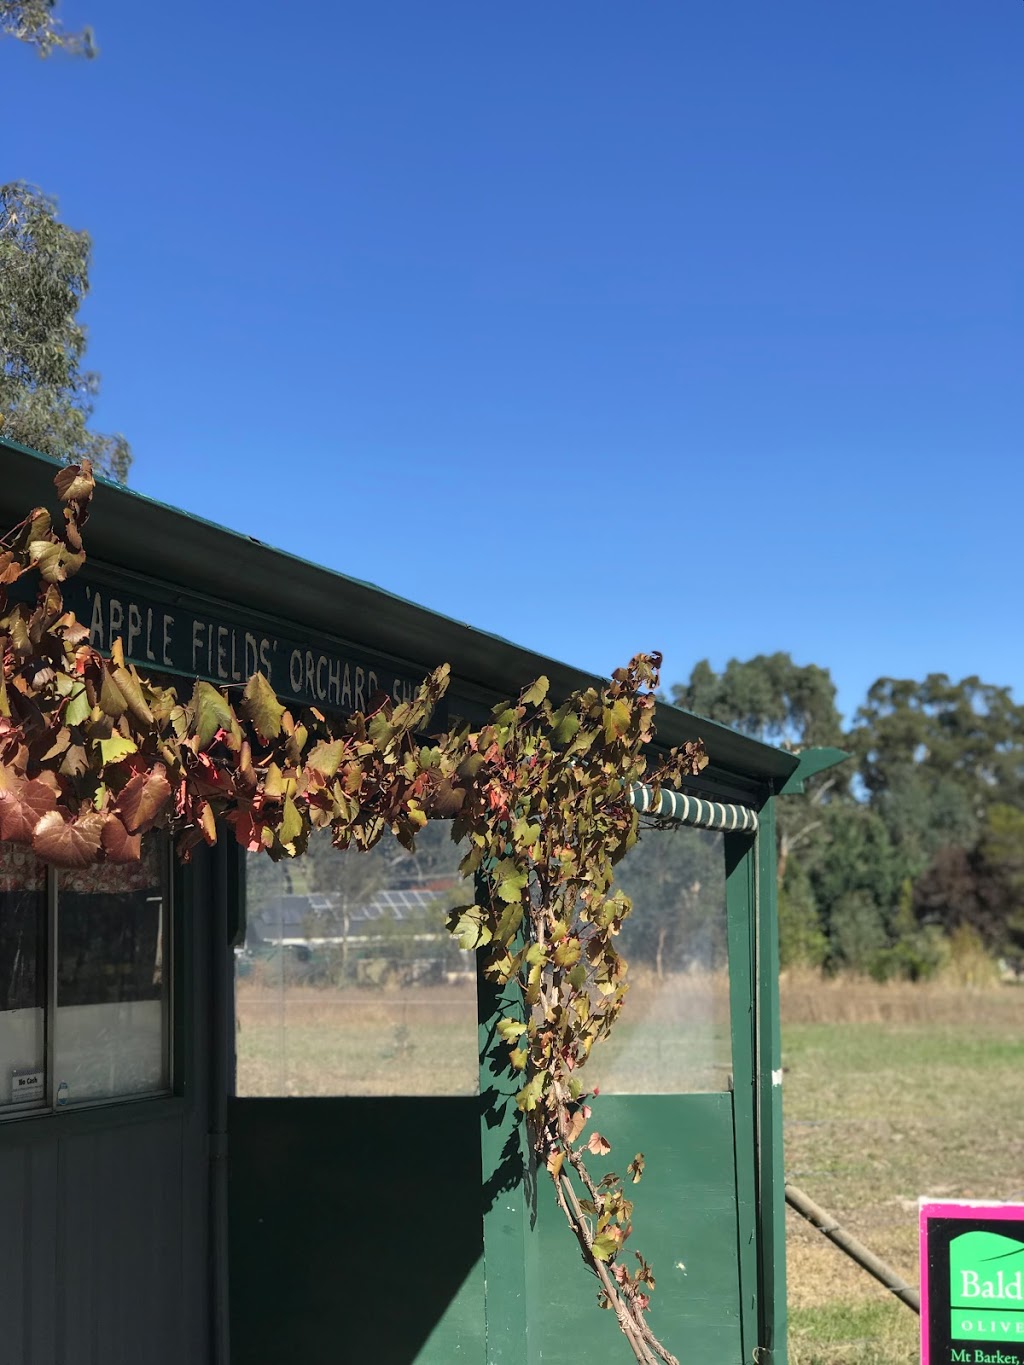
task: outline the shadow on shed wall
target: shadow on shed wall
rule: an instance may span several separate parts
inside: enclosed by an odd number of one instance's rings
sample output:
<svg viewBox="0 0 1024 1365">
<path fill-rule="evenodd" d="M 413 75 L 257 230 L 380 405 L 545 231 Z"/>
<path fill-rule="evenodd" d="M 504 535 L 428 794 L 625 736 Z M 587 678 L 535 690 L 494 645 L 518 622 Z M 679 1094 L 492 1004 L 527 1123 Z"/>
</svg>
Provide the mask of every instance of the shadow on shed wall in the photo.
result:
<svg viewBox="0 0 1024 1365">
<path fill-rule="evenodd" d="M 429 1098 L 233 1099 L 229 1112 L 231 1329 L 233 1365 L 275 1365 L 282 1361 L 306 1365 L 437 1365 L 454 1360 L 482 1362 L 484 1334 L 478 1098 Z"/>
</svg>

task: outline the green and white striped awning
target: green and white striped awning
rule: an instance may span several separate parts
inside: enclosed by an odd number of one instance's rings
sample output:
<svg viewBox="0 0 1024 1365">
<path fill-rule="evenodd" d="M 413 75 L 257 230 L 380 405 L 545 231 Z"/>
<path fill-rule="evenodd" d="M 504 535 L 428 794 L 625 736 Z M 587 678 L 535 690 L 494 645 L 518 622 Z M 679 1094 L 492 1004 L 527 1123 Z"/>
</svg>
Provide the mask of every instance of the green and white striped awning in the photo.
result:
<svg viewBox="0 0 1024 1365">
<path fill-rule="evenodd" d="M 758 814 L 753 809 L 740 805 L 712 801 L 679 792 L 662 789 L 655 804 L 652 788 L 638 783 L 632 790 L 632 802 L 639 812 L 659 819 L 675 821 L 685 825 L 727 832 L 755 832 L 758 827 Z"/>
</svg>

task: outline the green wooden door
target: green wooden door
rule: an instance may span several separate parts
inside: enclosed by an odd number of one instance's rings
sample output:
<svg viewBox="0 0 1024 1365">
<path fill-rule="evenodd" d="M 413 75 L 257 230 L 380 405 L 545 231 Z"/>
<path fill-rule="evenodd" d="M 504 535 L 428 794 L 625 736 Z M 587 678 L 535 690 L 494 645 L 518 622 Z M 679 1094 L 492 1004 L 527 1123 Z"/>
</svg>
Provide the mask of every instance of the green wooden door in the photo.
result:
<svg viewBox="0 0 1024 1365">
<path fill-rule="evenodd" d="M 770 1195 L 759 1172 L 760 1057 L 757 979 L 762 946 L 757 925 L 757 847 L 754 835 L 722 835 L 686 827 L 648 832 L 622 865 L 620 879 L 636 905 L 621 941 L 634 984 L 613 1037 L 598 1047 L 588 1064 L 587 1084 L 600 1086 L 592 1121 L 613 1146 L 608 1158 L 593 1160 L 594 1173 L 623 1169 L 638 1150 L 646 1155 L 646 1174 L 636 1188 L 633 1243 L 653 1265 L 658 1279 L 650 1319 L 653 1330 L 680 1360 L 720 1365 L 775 1359 L 764 1351 L 773 1287 L 764 1260 L 761 1205 Z M 633 1359 L 613 1317 L 596 1306 L 597 1285 L 584 1266 L 544 1174 L 533 1172 L 519 1191 L 509 1191 L 484 1224 L 488 1365 L 576 1365 L 582 1359 L 613 1363 Z M 484 1134 L 484 1173 L 500 1153 L 508 1161 L 511 1129 L 504 1134 Z"/>
</svg>

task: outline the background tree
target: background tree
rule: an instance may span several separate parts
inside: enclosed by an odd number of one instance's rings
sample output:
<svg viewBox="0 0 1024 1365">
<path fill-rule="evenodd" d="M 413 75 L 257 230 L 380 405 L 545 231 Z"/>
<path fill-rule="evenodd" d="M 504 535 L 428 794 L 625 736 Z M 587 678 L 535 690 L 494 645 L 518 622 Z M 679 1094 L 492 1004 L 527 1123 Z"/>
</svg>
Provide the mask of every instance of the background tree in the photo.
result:
<svg viewBox="0 0 1024 1365">
<path fill-rule="evenodd" d="M 931 927 L 951 937 L 966 930 L 991 953 L 1017 961 L 1024 946 L 1024 712 L 1008 688 L 987 684 L 974 675 L 953 683 L 946 674 L 930 674 L 923 680 L 881 678 L 870 688 L 847 741 L 857 755 L 859 779 L 869 804 L 883 821 L 904 874 L 913 880 L 911 919 L 903 921 L 905 941 Z M 899 924 L 889 927 L 894 946 L 900 941 Z"/>
<path fill-rule="evenodd" d="M 721 673 L 716 673 L 705 659 L 695 666 L 687 683 L 672 687 L 673 701 L 686 709 L 728 725 L 760 741 L 795 751 L 811 747 L 843 746 L 842 721 L 836 706 L 836 689 L 827 668 L 796 664 L 788 653 L 778 652 L 742 661 L 732 658 Z M 778 876 L 780 895 L 785 887 L 790 858 L 798 853 L 808 864 L 815 861 L 826 834 L 824 812 L 831 803 L 848 799 L 848 775 L 839 767 L 809 780 L 803 797 L 780 800 L 777 816 L 778 840 Z M 813 933 L 813 916 L 806 927 Z"/>
<path fill-rule="evenodd" d="M 937 783 L 954 784 L 963 797 L 955 819 L 982 822 L 991 803 L 1001 802 L 1024 807 L 1024 707 L 1014 702 L 1009 688 L 986 684 L 974 675 L 954 684 L 946 674 L 930 674 L 921 682 L 903 679 L 881 678 L 873 685 L 857 714 L 849 739 L 856 752 L 860 776 L 870 796 L 876 800 L 916 776 L 931 788 Z M 949 787 L 939 798 L 937 810 L 949 812 Z"/>
<path fill-rule="evenodd" d="M 759 655 L 747 661 L 732 659 L 721 673 L 715 673 L 706 659 L 696 665 L 687 684 L 677 684 L 672 688 L 673 702 L 699 714 L 730 725 L 752 737 L 788 749 L 836 745 L 842 741 L 842 723 L 835 704 L 835 687 L 828 670 L 815 665 L 796 665 L 788 653 L 778 652 L 771 655 Z"/>
<path fill-rule="evenodd" d="M 998 802 L 989 809 L 977 843 L 972 847 L 953 845 L 940 848 L 915 887 L 914 909 L 922 923 L 939 926 L 949 937 L 966 928 L 990 953 L 1005 958 L 1018 968 L 1024 963 L 1024 810 Z"/>
<path fill-rule="evenodd" d="M 970 794 L 951 776 L 911 768 L 894 772 L 884 788 L 869 797 L 870 806 L 881 818 L 903 865 L 906 877 L 917 878 L 928 867 L 939 850 L 948 846 L 972 847 L 980 835 L 980 823 Z"/>
<path fill-rule="evenodd" d="M 921 680 L 878 679 L 846 733 L 835 705 L 835 691 L 827 668 L 795 664 L 787 653 L 731 661 L 719 674 L 704 660 L 694 668 L 688 683 L 672 688 L 675 702 L 768 743 L 795 750 L 819 744 L 851 749 L 857 763 L 811 780 L 807 797 L 778 802 L 780 945 L 784 966 L 800 962 L 879 975 L 925 976 L 941 962 L 944 942 L 971 942 L 1011 961 L 1024 960 L 1024 711 L 1008 690 L 972 676 L 955 683 L 942 673 Z"/>
<path fill-rule="evenodd" d="M 808 875 L 799 861 L 794 858 L 789 861 L 785 877 L 779 889 L 778 906 L 780 965 L 783 969 L 795 966 L 821 967 L 826 960 L 829 944 L 823 929 L 817 901 Z"/>
<path fill-rule="evenodd" d="M 88 27 L 77 33 L 68 33 L 54 16 L 57 0 L 0 0 L 0 36 L 9 36 L 33 46 L 42 58 L 59 49 L 91 58 L 95 54 L 92 32 Z"/>
<path fill-rule="evenodd" d="M 58 221 L 54 200 L 21 181 L 0 186 L 0 429 L 4 436 L 68 462 L 90 459 L 98 470 L 123 482 L 131 462 L 131 451 L 123 435 L 104 436 L 88 429 L 99 384 L 99 376 L 82 368 L 87 333 L 78 319 L 79 308 L 88 291 L 91 244 L 88 235 Z"/>
<path fill-rule="evenodd" d="M 88 430 L 100 377 L 81 368 L 87 335 L 76 316 L 89 287 L 90 239 L 86 233 L 72 230 L 57 220 L 55 201 L 22 181 L 0 185 L 0 432 L 9 438 L 69 462 L 88 457 L 99 471 L 124 481 L 131 461 L 130 449 L 123 435 L 103 436 Z M 30 45 L 44 58 L 57 49 L 90 58 L 96 53 L 90 28 L 68 33 L 54 16 L 57 0 L 0 0 L 0 37 L 7 36 Z"/>
</svg>

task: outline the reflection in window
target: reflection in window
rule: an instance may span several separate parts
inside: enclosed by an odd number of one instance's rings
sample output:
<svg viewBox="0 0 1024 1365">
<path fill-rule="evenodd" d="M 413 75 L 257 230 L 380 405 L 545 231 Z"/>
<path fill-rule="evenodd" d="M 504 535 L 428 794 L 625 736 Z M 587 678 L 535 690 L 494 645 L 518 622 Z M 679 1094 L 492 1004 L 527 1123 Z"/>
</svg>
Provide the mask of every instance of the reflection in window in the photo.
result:
<svg viewBox="0 0 1024 1365">
<path fill-rule="evenodd" d="M 421 831 L 411 856 L 389 835 L 369 852 L 334 850 L 327 831 L 314 836 L 304 859 L 274 863 L 259 853 L 247 859 L 247 929 L 245 947 L 236 955 L 237 1094 L 250 1096 L 472 1094 L 479 1087 L 474 956 L 461 951 L 443 924 L 448 908 L 472 900 L 472 888 L 459 877 L 460 849 L 451 841 L 449 824 L 437 820 Z"/>
<path fill-rule="evenodd" d="M 597 1045 L 586 1065 L 585 1084 L 613 1093 L 690 1093 L 727 1090 L 730 1082 L 731 1045 L 724 850 L 721 835 L 688 827 L 648 830 L 617 868 L 617 884 L 632 898 L 634 908 L 616 944 L 628 964 L 630 988 L 622 1012 L 609 1038 Z"/>
<path fill-rule="evenodd" d="M 30 850 L 18 845 L 0 843 L 0 1109 L 45 1102 L 46 904 L 44 871 Z"/>
<path fill-rule="evenodd" d="M 57 1106 L 168 1089 L 167 1024 L 168 981 L 165 960 L 169 899 L 168 847 L 163 839 L 152 836 L 145 841 L 142 861 L 135 865 L 103 864 L 79 871 L 60 873 L 57 921 L 57 1010 L 55 1044 L 55 1099 Z"/>
</svg>

